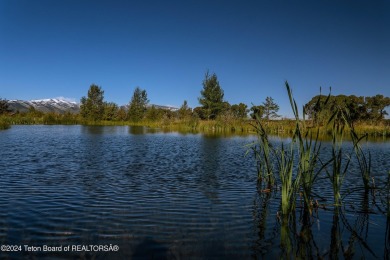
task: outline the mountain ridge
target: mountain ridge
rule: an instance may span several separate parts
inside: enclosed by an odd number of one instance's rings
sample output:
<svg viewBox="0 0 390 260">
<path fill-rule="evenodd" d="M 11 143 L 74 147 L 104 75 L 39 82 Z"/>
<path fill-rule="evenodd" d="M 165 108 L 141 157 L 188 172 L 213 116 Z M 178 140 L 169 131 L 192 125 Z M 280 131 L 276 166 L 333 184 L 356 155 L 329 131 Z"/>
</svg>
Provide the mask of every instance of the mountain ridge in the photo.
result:
<svg viewBox="0 0 390 260">
<path fill-rule="evenodd" d="M 58 98 L 51 98 L 47 99 L 39 99 L 26 101 L 24 100 L 8 100 L 9 109 L 14 113 L 19 112 L 24 113 L 30 111 L 31 107 L 38 111 L 46 113 L 52 112 L 57 113 L 63 114 L 68 112 L 74 114 L 80 112 L 80 104 L 74 101 L 71 101 Z M 177 112 L 178 108 L 171 106 L 165 106 L 161 105 L 149 104 L 148 107 L 153 107 L 160 109 L 164 109 Z M 126 107 L 128 106 L 123 106 Z"/>
<path fill-rule="evenodd" d="M 9 109 L 13 112 L 28 112 L 32 108 L 38 111 L 46 113 L 52 112 L 61 114 L 69 112 L 70 113 L 79 113 L 80 109 L 80 105 L 78 103 L 71 101 L 60 99 L 54 98 L 49 99 L 40 99 L 27 101 L 23 100 L 8 100 Z"/>
</svg>

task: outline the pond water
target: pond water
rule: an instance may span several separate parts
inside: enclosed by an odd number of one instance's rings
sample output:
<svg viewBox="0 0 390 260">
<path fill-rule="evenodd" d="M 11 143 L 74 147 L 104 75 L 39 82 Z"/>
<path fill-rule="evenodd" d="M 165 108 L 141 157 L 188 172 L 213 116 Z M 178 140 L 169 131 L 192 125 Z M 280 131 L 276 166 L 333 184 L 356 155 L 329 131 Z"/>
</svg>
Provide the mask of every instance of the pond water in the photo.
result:
<svg viewBox="0 0 390 260">
<path fill-rule="evenodd" d="M 245 145 L 254 141 L 255 136 L 235 137 L 195 134 L 163 133 L 142 127 L 42 126 L 14 126 L 8 130 L 0 132 L 0 243 L 2 247 L 0 258 L 81 258 L 156 259 L 221 258 L 227 259 L 280 258 L 284 252 L 281 239 L 281 226 L 277 217 L 280 204 L 279 192 L 263 192 L 256 184 L 256 166 L 251 156 L 245 156 Z M 382 188 L 367 194 L 359 190 L 347 195 L 342 212 L 334 211 L 332 205 L 319 209 L 314 215 L 310 227 L 297 221 L 295 229 L 289 233 L 292 250 L 303 256 L 324 257 L 351 255 L 355 257 L 384 258 L 390 253 L 390 221 L 386 216 L 386 193 L 383 189 L 390 167 L 390 143 L 366 143 L 365 147 L 371 151 L 373 175 L 377 186 Z M 324 205 L 331 205 L 333 200 L 331 186 L 328 180 L 322 178 L 317 186 L 319 197 Z M 360 187 L 361 178 L 354 164 L 345 182 L 345 191 Z"/>
</svg>

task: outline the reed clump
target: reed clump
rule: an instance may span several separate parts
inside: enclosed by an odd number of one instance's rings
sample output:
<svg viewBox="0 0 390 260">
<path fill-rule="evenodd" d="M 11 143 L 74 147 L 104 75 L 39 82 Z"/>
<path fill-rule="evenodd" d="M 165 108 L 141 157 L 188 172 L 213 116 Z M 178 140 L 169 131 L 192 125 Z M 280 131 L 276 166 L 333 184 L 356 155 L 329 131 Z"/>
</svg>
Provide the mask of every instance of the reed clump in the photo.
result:
<svg viewBox="0 0 390 260">
<path fill-rule="evenodd" d="M 305 221 L 309 219 L 313 212 L 319 205 L 313 192 L 314 188 L 319 177 L 327 178 L 332 185 L 334 200 L 333 206 L 337 208 L 342 204 L 342 189 L 343 181 L 347 174 L 351 161 L 354 157 L 360 169 L 364 188 L 369 190 L 371 177 L 371 155 L 363 150 L 360 143 L 367 134 L 360 137 L 353 124 L 348 111 L 340 108 L 329 118 L 326 126 L 309 127 L 305 115 L 305 107 L 301 117 L 299 111 L 288 82 L 285 84 L 290 103 L 294 116 L 294 124 L 291 141 L 288 145 L 283 143 L 278 146 L 270 141 L 266 128 L 269 124 L 258 117 L 252 125 L 258 140 L 248 145 L 247 153 L 252 153 L 256 163 L 258 182 L 262 184 L 262 188 L 272 189 L 280 186 L 281 198 L 281 214 L 283 223 L 288 223 L 295 214 L 296 202 L 298 195 L 302 198 L 303 204 L 302 208 Z M 321 133 L 325 130 L 332 133 L 330 158 L 325 161 L 321 160 L 320 156 L 323 151 Z M 352 141 L 353 147 L 352 151 L 345 151 L 343 143 L 346 136 Z M 317 107 L 325 106 L 329 99 L 330 93 L 325 103 L 318 102 Z"/>
<path fill-rule="evenodd" d="M 266 129 L 266 123 L 262 119 L 258 118 L 253 126 L 257 135 L 257 141 L 249 145 L 256 162 L 259 183 L 266 182 L 265 186 L 269 188 L 273 188 L 275 184 L 275 172 L 279 173 L 279 177 L 281 189 L 281 206 L 282 218 L 287 221 L 295 208 L 296 197 L 299 192 L 303 196 L 305 212 L 311 213 L 312 203 L 312 186 L 318 174 L 316 170 L 319 159 L 319 153 L 321 145 L 318 141 L 319 130 L 313 136 L 312 129 L 306 132 L 305 119 L 300 119 L 296 103 L 292 95 L 292 90 L 286 81 L 286 86 L 290 102 L 295 118 L 294 124 L 295 126 L 293 133 L 291 142 L 287 149 L 283 143 L 280 148 L 275 147 L 270 141 Z M 297 156 L 298 160 L 294 159 Z"/>
<path fill-rule="evenodd" d="M 10 128 L 10 124 L 9 124 L 8 120 L 4 119 L 5 118 L 0 118 L 0 130 L 10 129 L 8 128 Z"/>
<path fill-rule="evenodd" d="M 267 132 L 264 127 L 263 123 L 261 119 L 257 117 L 256 124 L 252 124 L 257 134 L 257 142 L 250 145 L 250 147 L 253 152 L 254 157 L 256 162 L 258 181 L 261 184 L 266 183 L 268 189 L 272 188 L 275 182 L 274 169 L 274 164 L 273 166 L 274 159 L 276 155 L 276 151 L 270 142 Z"/>
<path fill-rule="evenodd" d="M 223 133 L 240 134 L 256 134 L 256 129 L 252 126 L 257 124 L 258 119 L 233 118 L 221 116 L 213 120 L 202 120 L 196 116 L 192 116 L 184 118 L 179 118 L 176 116 L 167 116 L 157 119 L 151 119 L 145 118 L 136 122 L 130 121 L 124 118 L 120 119 L 118 118 L 107 120 L 90 120 L 82 118 L 80 114 L 76 114 L 68 113 L 62 114 L 50 112 L 46 113 L 31 109 L 31 111 L 23 113 L 18 112 L 11 114 L 3 115 L 2 125 L 31 125 L 35 124 L 56 125 L 116 125 L 148 126 L 149 127 L 162 128 L 170 130 L 190 131 Z M 354 131 L 357 135 L 366 135 L 372 138 L 386 138 L 390 137 L 390 122 L 385 121 L 383 122 L 354 122 L 352 126 Z M 296 128 L 296 119 L 264 120 L 263 125 L 264 130 L 269 135 L 285 137 L 291 137 L 295 134 Z M 300 130 L 303 135 L 318 132 L 319 140 L 331 139 L 333 130 L 330 124 L 324 126 L 315 124 L 311 119 L 305 119 L 305 124 L 301 126 Z M 345 131 L 349 130 L 350 125 L 345 125 Z M 347 140 L 351 137 L 346 136 Z"/>
<path fill-rule="evenodd" d="M 334 204 L 336 207 L 341 206 L 341 187 L 351 160 L 351 155 L 349 154 L 345 155 L 343 147 L 343 142 L 345 130 L 346 120 L 345 114 L 340 108 L 330 117 L 328 124 L 332 125 L 332 144 L 331 159 L 324 165 L 331 164 L 331 170 L 329 170 L 325 167 L 326 174 L 332 185 L 334 197 Z"/>
</svg>

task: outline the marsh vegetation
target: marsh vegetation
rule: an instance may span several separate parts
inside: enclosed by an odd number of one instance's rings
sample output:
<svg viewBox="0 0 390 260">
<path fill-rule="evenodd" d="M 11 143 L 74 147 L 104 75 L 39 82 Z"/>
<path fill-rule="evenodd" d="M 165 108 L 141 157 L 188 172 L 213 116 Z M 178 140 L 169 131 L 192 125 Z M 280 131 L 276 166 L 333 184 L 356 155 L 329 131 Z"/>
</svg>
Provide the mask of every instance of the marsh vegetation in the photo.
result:
<svg viewBox="0 0 390 260">
<path fill-rule="evenodd" d="M 231 104 L 224 99 L 224 92 L 215 73 L 211 73 L 207 71 L 202 82 L 202 87 L 198 100 L 200 106 L 191 109 L 185 99 L 179 108 L 159 106 L 150 104 L 146 90 L 136 87 L 127 105 L 120 106 L 113 102 L 105 101 L 104 96 L 104 90 L 100 86 L 93 84 L 89 87 L 87 95 L 81 98 L 79 113 L 70 113 L 42 112 L 32 107 L 27 111 L 10 110 L 7 104 L 7 100 L 0 99 L 0 121 L 3 128 L 7 125 L 28 124 L 70 124 L 93 125 L 121 125 L 144 126 L 176 131 L 220 132 L 242 134 L 257 132 L 252 126 L 256 120 L 261 119 L 265 122 L 262 127 L 269 135 L 294 136 L 296 129 L 296 119 L 289 119 L 283 118 L 278 114 L 279 106 L 272 97 L 266 96 L 263 102 L 257 102 L 249 107 L 245 103 Z M 326 121 L 339 110 L 349 111 L 349 124 L 345 126 L 346 130 L 353 126 L 353 130 L 358 136 L 366 133 L 371 137 L 381 137 L 385 138 L 390 136 L 390 121 L 384 117 L 388 114 L 385 109 L 390 105 L 390 98 L 379 94 L 371 97 L 349 95 L 325 96 L 320 94 L 314 97 L 304 105 L 305 123 L 305 130 L 310 128 L 318 130 L 319 139 L 332 138 L 334 127 Z M 349 134 L 346 138 L 350 138 Z"/>
<path fill-rule="evenodd" d="M 372 169 L 372 153 L 364 147 L 363 142 L 367 140 L 368 133 L 361 135 L 355 130 L 351 112 L 344 106 L 335 107 L 333 114 L 329 114 L 326 120 L 326 129 L 331 129 L 330 148 L 324 149 L 323 142 L 320 138 L 321 126 L 313 127 L 308 127 L 305 117 L 307 106 L 303 107 L 302 117 L 301 117 L 290 87 L 286 81 L 286 87 L 290 102 L 295 118 L 295 124 L 292 136 L 288 143 L 273 143 L 264 128 L 267 122 L 258 117 L 253 125 L 257 135 L 257 140 L 248 145 L 247 154 L 253 154 L 257 167 L 258 186 L 261 192 L 270 194 L 279 193 L 280 205 L 277 215 L 280 224 L 281 244 L 284 257 L 291 258 L 297 258 L 309 256 L 337 258 L 343 256 L 348 259 L 354 255 L 353 245 L 357 240 L 371 256 L 377 257 L 377 253 L 370 248 L 361 233 L 365 227 L 352 225 L 344 215 L 350 213 L 348 209 L 353 203 L 347 197 L 354 193 L 363 194 L 362 205 L 364 218 L 368 218 L 372 205 L 378 208 L 380 213 L 388 216 L 388 191 L 389 184 L 386 176 L 390 176 L 390 168 L 379 173 L 377 169 Z M 312 235 L 312 227 L 318 220 L 318 213 L 323 210 L 334 210 L 330 250 L 326 252 L 320 252 Z M 320 94 L 314 106 L 318 113 L 322 113 L 322 109 L 327 107 L 331 97 L 330 93 L 324 100 Z M 340 220 L 352 234 L 348 246 L 344 245 L 341 236 Z M 352 189 L 345 189 L 345 179 L 352 178 L 356 182 L 356 175 L 350 172 L 360 172 L 360 182 L 354 184 Z M 326 194 L 331 190 L 333 195 L 333 201 L 322 200 L 326 195 L 321 193 L 316 186 L 320 186 Z M 372 173 L 378 173 L 380 178 L 376 180 Z M 300 231 L 296 230 L 298 222 L 302 226 Z M 386 245 L 385 254 L 389 254 L 388 245 Z M 348 135 L 348 144 L 343 143 Z M 380 198 L 381 203 L 377 203 L 376 197 Z M 324 187 L 324 182 L 328 183 L 328 187 Z M 352 163 L 355 167 L 350 167 Z"/>
</svg>

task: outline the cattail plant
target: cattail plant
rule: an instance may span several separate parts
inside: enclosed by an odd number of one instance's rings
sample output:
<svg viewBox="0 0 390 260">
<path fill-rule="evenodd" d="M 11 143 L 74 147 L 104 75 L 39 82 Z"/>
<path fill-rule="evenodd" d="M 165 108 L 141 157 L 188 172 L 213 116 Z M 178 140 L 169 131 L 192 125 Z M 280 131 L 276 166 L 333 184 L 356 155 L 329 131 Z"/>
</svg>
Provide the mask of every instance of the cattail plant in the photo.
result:
<svg viewBox="0 0 390 260">
<path fill-rule="evenodd" d="M 274 148 L 269 140 L 268 135 L 260 118 L 256 114 L 256 123 L 252 125 L 256 131 L 257 137 L 257 142 L 248 145 L 252 150 L 255 158 L 258 176 L 258 180 L 261 184 L 265 180 L 269 189 L 275 184 L 275 179 L 273 167 L 273 158 L 275 154 Z M 250 151 L 248 149 L 247 153 Z"/>
<path fill-rule="evenodd" d="M 331 171 L 325 168 L 327 175 L 332 184 L 333 191 L 334 197 L 334 205 L 337 207 L 341 205 L 341 190 L 342 184 L 346 174 L 351 160 L 351 156 L 347 155 L 344 160 L 344 155 L 342 146 L 345 130 L 345 121 L 340 119 L 346 118 L 344 112 L 340 108 L 330 117 L 328 124 L 332 124 L 332 150 L 331 157 L 327 164 L 331 163 L 332 167 Z"/>
<path fill-rule="evenodd" d="M 363 150 L 361 144 L 360 144 L 362 140 L 368 137 L 368 135 L 366 134 L 360 137 L 358 135 L 351 120 L 349 111 L 347 109 L 343 115 L 344 120 L 350 129 L 350 134 L 354 149 L 359 168 L 361 174 L 364 187 L 364 188 L 366 192 L 368 191 L 370 187 L 371 173 L 371 154 L 372 153 L 368 152 L 368 157 L 366 154 Z"/>
<path fill-rule="evenodd" d="M 277 160 L 278 170 L 280 178 L 281 186 L 281 208 L 283 220 L 287 220 L 291 213 L 295 211 L 295 207 L 296 195 L 298 193 L 299 189 L 300 176 L 299 175 L 294 179 L 293 169 L 294 161 L 294 143 L 292 142 L 288 151 L 288 155 L 284 148 L 284 144 L 283 143 L 280 150 L 278 153 Z"/>
<path fill-rule="evenodd" d="M 319 162 L 319 157 L 321 146 L 321 142 L 319 142 L 319 128 L 313 137 L 313 130 L 307 130 L 305 124 L 305 108 L 303 108 L 303 117 L 301 121 L 298 110 L 297 105 L 293 97 L 291 88 L 286 80 L 286 86 L 290 102 L 296 122 L 295 131 L 293 139 L 297 141 L 298 159 L 298 169 L 297 176 L 300 180 L 300 184 L 303 198 L 304 198 L 304 205 L 305 213 L 309 213 L 311 216 L 312 210 L 312 203 L 313 199 L 312 194 L 312 189 L 315 181 L 317 177 L 320 172 L 316 170 Z"/>
</svg>

